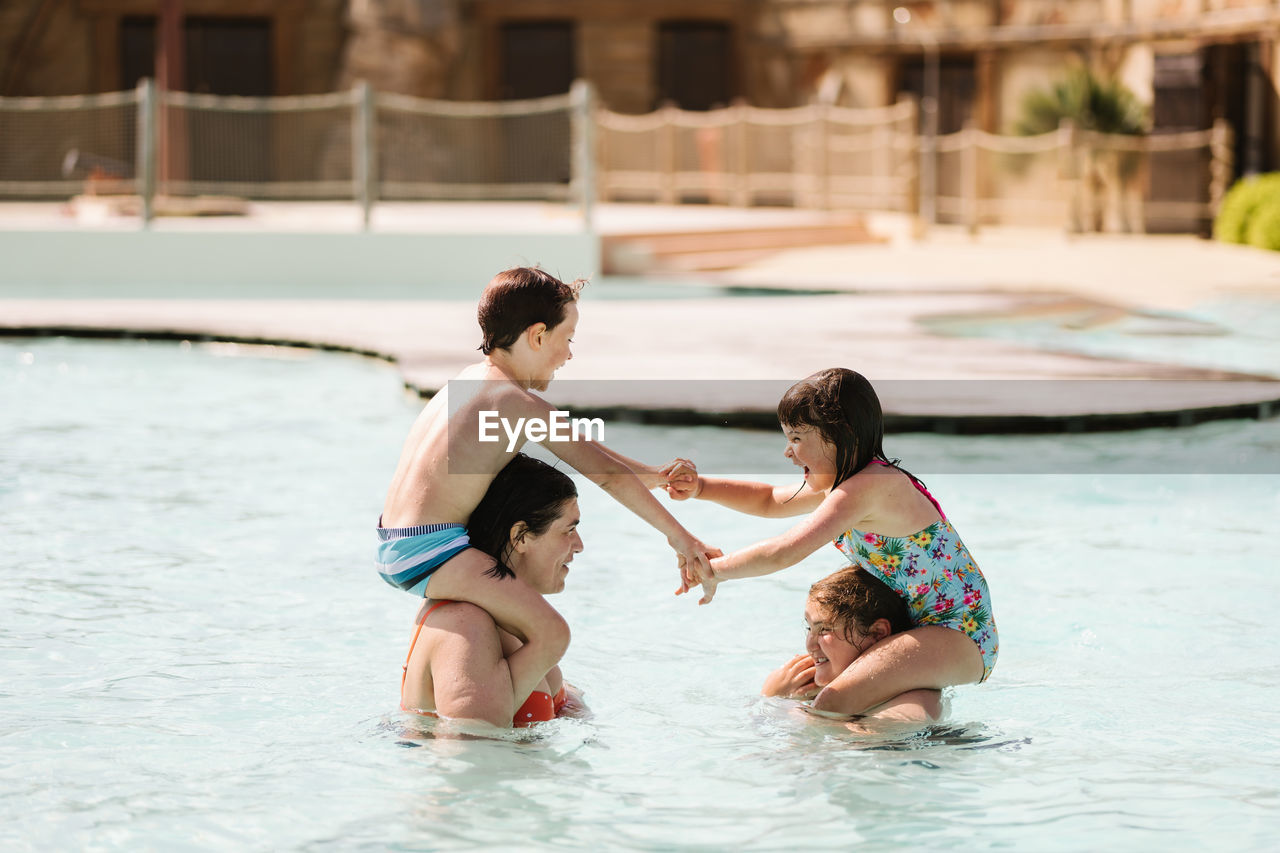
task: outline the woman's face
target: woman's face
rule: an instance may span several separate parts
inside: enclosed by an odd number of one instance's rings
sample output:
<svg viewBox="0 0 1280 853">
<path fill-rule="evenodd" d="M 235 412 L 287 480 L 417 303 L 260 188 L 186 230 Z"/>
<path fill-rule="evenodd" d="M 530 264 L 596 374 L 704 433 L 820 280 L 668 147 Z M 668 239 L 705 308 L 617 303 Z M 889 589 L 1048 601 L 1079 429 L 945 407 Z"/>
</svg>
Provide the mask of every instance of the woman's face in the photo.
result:
<svg viewBox="0 0 1280 853">
<path fill-rule="evenodd" d="M 830 683 L 851 664 L 871 643 L 869 637 L 854 631 L 857 644 L 851 642 L 846 638 L 844 626 L 836 624 L 830 613 L 810 597 L 805 605 L 806 637 L 806 649 L 815 661 L 814 683 L 822 688 Z"/>
<path fill-rule="evenodd" d="M 836 474 L 835 449 L 821 434 L 816 428 L 805 425 L 784 426 L 783 429 L 786 445 L 784 456 L 803 469 L 805 482 L 815 491 L 826 491 L 834 486 Z"/>
<path fill-rule="evenodd" d="M 583 550 L 583 544 L 577 530 L 579 519 L 579 507 L 574 497 L 562 503 L 559 515 L 542 534 L 535 536 L 526 534 L 511 554 L 509 562 L 518 576 L 543 595 L 558 593 L 564 589 L 569 564 L 575 555 Z"/>
</svg>

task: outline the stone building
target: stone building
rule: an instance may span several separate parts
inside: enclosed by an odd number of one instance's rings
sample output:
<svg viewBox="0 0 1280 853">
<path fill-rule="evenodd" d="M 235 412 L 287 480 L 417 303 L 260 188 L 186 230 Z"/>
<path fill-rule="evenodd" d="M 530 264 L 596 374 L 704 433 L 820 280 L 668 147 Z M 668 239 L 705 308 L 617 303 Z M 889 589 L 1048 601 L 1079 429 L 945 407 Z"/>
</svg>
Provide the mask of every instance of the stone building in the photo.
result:
<svg viewBox="0 0 1280 853">
<path fill-rule="evenodd" d="M 953 131 L 969 121 L 992 132 L 1009 129 L 1028 90 L 1051 81 L 1074 62 L 1120 76 L 1149 105 L 1154 130 L 1202 128 L 1223 117 L 1236 129 L 1236 171 L 1257 171 L 1279 167 L 1276 97 L 1280 11 L 1272 0 L 692 0 L 172 0 L 185 14 L 184 88 L 223 94 L 288 94 L 326 92 L 365 79 L 379 90 L 450 99 L 524 98 L 563 91 L 578 76 L 593 81 L 604 106 L 634 114 L 668 103 L 702 110 L 739 100 L 771 108 L 817 101 L 875 107 L 924 90 L 931 59 L 937 59 L 940 131 Z M 154 69 L 156 0 L 3 0 L 0 4 L 0 95 L 66 94 L 129 88 Z"/>
</svg>

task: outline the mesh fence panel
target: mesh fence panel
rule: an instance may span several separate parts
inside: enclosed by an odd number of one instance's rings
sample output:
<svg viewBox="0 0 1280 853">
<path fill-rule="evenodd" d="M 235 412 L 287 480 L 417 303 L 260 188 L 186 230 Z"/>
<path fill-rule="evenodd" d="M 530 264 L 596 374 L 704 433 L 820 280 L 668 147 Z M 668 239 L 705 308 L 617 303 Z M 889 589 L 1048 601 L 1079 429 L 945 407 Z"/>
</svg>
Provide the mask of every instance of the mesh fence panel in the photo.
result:
<svg viewBox="0 0 1280 853">
<path fill-rule="evenodd" d="M 353 99 L 350 93 L 280 98 L 233 98 L 170 92 L 161 94 L 157 120 L 160 193 L 181 196 L 216 194 L 258 199 L 300 199 L 351 198 L 353 194 Z"/>
<path fill-rule="evenodd" d="M 914 208 L 919 159 L 916 130 L 916 104 L 904 101 L 888 109 L 866 110 L 843 108 L 831 108 L 825 112 L 820 149 L 825 149 L 825 164 L 820 171 L 827 176 L 819 190 L 826 195 L 824 206 L 854 209 L 908 211 Z"/>
<path fill-rule="evenodd" d="M 506 103 L 467 103 L 428 101 L 382 94 L 377 99 L 378 196 L 390 199 L 517 199 L 568 200 L 570 196 L 572 138 L 571 104 L 568 95 Z"/>
<path fill-rule="evenodd" d="M 681 201 L 907 210 L 913 207 L 916 166 L 913 105 L 906 103 L 883 109 L 862 110 L 816 107 L 765 109 L 739 106 L 699 113 L 668 108 L 647 115 L 631 116 L 602 111 L 597 114 L 599 181 L 603 197 L 622 200 Z"/>
<path fill-rule="evenodd" d="M 0 98 L 0 198 L 68 198 L 82 192 L 111 193 L 136 193 L 135 179 L 138 93 L 130 91 L 109 94 L 46 98 Z"/>
</svg>

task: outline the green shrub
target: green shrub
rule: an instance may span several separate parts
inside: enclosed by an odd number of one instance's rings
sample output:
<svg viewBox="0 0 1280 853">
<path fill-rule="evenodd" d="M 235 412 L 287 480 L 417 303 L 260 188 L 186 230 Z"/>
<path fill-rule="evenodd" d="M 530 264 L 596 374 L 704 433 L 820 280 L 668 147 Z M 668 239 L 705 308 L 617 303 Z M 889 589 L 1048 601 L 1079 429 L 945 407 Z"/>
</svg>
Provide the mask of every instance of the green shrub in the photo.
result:
<svg viewBox="0 0 1280 853">
<path fill-rule="evenodd" d="M 1244 244 L 1249 242 L 1250 221 L 1265 207 L 1280 206 L 1280 173 L 1269 174 L 1245 178 L 1237 182 L 1225 196 L 1214 224 L 1214 237 L 1219 241 Z"/>
<path fill-rule="evenodd" d="M 1248 222 L 1246 241 L 1248 245 L 1271 250 L 1280 250 L 1280 184 L 1276 184 L 1277 191 L 1256 208 Z"/>
</svg>

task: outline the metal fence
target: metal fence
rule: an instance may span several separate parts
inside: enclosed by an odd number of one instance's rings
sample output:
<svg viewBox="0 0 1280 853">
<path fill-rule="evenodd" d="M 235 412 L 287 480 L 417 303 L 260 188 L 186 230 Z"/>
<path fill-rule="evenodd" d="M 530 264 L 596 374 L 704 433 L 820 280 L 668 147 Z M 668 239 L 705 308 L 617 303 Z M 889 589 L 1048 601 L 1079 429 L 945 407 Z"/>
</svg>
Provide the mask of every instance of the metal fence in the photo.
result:
<svg viewBox="0 0 1280 853">
<path fill-rule="evenodd" d="M 122 195 L 139 201 L 144 219 L 151 218 L 155 199 L 224 196 L 246 199 L 352 199 L 363 208 L 366 223 L 376 200 L 542 200 L 582 206 L 588 228 L 594 199 L 671 203 L 768 204 L 834 210 L 935 211 L 939 220 L 977 226 L 1002 223 L 1051 225 L 1071 230 L 1197 230 L 1212 218 L 1232 173 L 1230 129 L 1223 122 L 1206 131 L 1133 137 L 1075 131 L 1069 126 L 1039 137 L 999 136 L 971 128 L 932 140 L 918 135 L 915 101 L 866 110 L 817 105 L 782 110 L 738 106 L 698 113 L 668 107 L 646 115 L 625 115 L 594 107 L 590 86 L 580 82 L 566 95 L 510 103 L 434 101 L 374 92 L 363 84 L 345 92 L 298 97 L 238 98 L 159 91 L 146 80 L 135 91 L 54 98 L 0 98 L 0 198 L 68 198 L 81 193 Z M 921 174 L 934 165 L 933 197 L 923 200 Z"/>
</svg>

